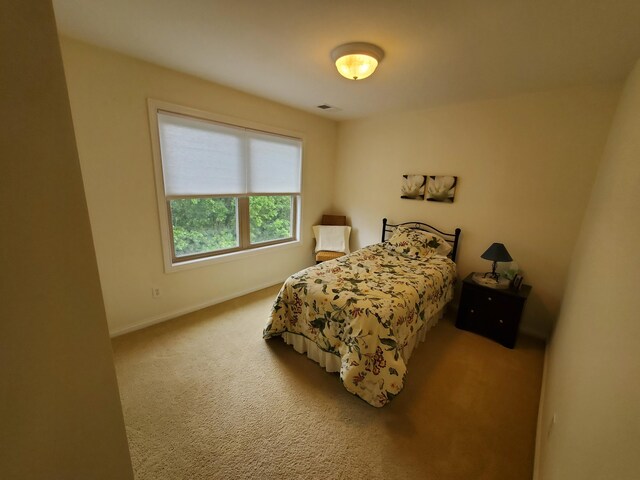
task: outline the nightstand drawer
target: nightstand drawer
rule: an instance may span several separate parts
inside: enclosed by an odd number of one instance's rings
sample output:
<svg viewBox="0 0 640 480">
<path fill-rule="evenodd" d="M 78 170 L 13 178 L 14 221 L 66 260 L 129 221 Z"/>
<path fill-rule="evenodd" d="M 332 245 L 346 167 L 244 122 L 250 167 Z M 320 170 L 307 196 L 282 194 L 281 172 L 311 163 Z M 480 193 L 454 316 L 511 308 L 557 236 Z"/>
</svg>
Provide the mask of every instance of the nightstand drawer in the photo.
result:
<svg viewBox="0 0 640 480">
<path fill-rule="evenodd" d="M 508 347 L 513 348 L 517 336 L 519 324 L 519 317 L 504 317 L 499 315 L 497 316 L 492 316 L 487 318 L 485 325 L 485 331 L 480 333 L 487 336 Z"/>
</svg>

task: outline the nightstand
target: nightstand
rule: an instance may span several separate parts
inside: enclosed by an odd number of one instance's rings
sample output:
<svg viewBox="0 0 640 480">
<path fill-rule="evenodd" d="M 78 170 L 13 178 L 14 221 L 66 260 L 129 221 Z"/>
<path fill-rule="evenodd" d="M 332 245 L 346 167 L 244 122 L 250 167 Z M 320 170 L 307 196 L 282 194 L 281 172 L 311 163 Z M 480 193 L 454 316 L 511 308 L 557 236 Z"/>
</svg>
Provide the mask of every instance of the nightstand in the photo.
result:
<svg viewBox="0 0 640 480">
<path fill-rule="evenodd" d="M 455 327 L 477 333 L 492 339 L 509 348 L 513 348 L 515 344 L 523 310 L 532 286 L 523 284 L 519 290 L 507 289 L 496 289 L 480 285 L 474 282 L 472 273 L 463 280 L 461 298 Z"/>
</svg>

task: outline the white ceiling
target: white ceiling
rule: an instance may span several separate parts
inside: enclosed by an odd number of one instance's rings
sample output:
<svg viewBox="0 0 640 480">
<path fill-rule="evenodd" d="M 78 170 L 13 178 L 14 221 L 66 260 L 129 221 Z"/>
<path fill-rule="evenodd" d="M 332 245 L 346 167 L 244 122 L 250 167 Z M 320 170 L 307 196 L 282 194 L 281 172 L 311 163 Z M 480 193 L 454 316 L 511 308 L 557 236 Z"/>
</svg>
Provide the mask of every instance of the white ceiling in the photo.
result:
<svg viewBox="0 0 640 480">
<path fill-rule="evenodd" d="M 622 80 L 640 56 L 640 0 L 181 0 L 53 0 L 60 33 L 209 80 L 337 120 L 369 116 L 384 111 L 410 109 L 579 84 Z M 352 41 L 374 42 L 385 50 L 385 57 L 373 77 L 356 82 L 340 77 L 332 64 L 329 53 L 336 45 Z M 325 103 L 339 108 L 323 112 L 315 106 Z"/>
</svg>

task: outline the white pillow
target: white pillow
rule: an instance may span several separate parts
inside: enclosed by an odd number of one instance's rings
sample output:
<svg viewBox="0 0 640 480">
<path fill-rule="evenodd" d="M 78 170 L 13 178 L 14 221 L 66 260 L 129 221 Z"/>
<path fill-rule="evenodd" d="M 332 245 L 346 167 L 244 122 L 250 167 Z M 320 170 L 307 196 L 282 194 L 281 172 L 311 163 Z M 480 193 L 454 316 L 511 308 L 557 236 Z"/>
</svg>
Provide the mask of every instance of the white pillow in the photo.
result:
<svg viewBox="0 0 640 480">
<path fill-rule="evenodd" d="M 349 239 L 351 228 L 350 226 L 326 226 L 318 225 L 313 227 L 314 235 L 316 239 L 316 245 L 315 252 L 324 251 L 332 251 L 337 252 L 350 253 L 349 246 Z"/>
</svg>

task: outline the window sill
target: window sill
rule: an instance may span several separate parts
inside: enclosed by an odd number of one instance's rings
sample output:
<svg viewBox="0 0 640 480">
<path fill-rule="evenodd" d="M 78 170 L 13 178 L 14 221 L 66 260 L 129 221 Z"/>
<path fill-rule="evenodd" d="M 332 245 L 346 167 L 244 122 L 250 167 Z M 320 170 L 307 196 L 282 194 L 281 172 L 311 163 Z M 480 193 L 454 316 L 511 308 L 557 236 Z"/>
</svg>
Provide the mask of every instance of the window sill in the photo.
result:
<svg viewBox="0 0 640 480">
<path fill-rule="evenodd" d="M 254 248 L 252 249 L 218 255 L 210 257 L 197 259 L 174 263 L 165 264 L 165 272 L 169 273 L 203 267 L 211 266 L 211 265 L 236 261 L 246 258 L 264 254 L 278 250 L 284 250 L 301 246 L 302 240 L 297 240 L 289 242 Z"/>
</svg>

